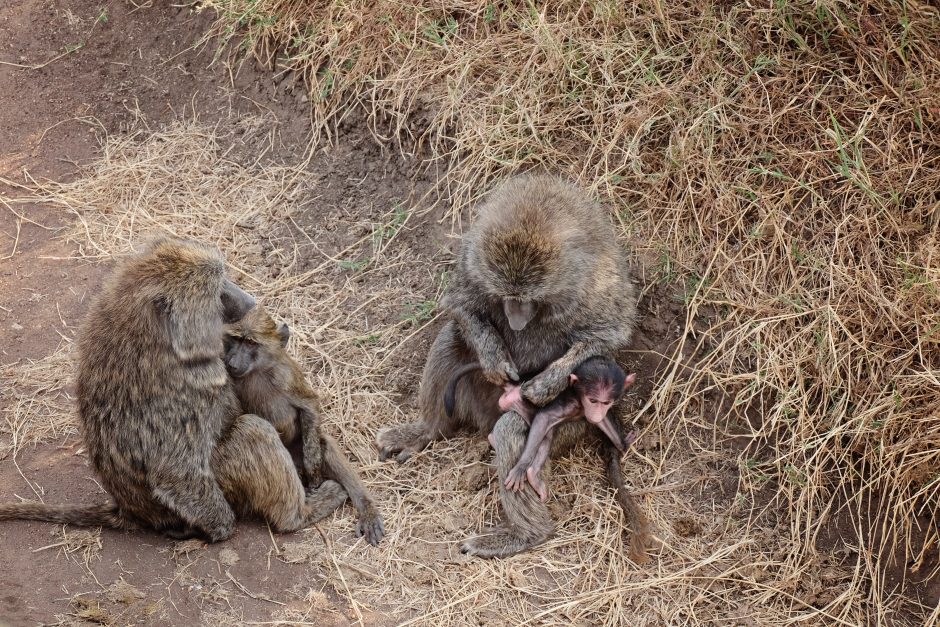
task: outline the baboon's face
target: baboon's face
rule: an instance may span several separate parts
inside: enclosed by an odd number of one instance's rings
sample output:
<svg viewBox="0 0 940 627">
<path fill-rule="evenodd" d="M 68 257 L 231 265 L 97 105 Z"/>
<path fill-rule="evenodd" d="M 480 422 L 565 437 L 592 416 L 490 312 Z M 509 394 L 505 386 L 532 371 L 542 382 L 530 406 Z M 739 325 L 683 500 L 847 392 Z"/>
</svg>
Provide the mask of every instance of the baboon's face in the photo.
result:
<svg viewBox="0 0 940 627">
<path fill-rule="evenodd" d="M 537 310 L 537 303 L 530 301 L 513 298 L 503 298 L 503 308 L 511 329 L 515 331 L 521 331 L 533 318 Z"/>
<path fill-rule="evenodd" d="M 199 362 L 218 359 L 221 355 L 224 323 L 240 320 L 254 307 L 255 300 L 226 277 L 224 259 L 218 248 L 195 241 L 161 237 L 151 241 L 137 257 L 129 261 L 124 269 L 118 290 L 148 313 L 156 314 L 158 324 L 155 328 L 164 330 L 166 339 L 177 358 L 184 362 Z"/>
<path fill-rule="evenodd" d="M 613 405 L 621 399 L 625 390 L 629 386 L 622 368 L 612 360 L 599 357 L 592 357 L 579 365 L 570 376 L 570 384 L 578 395 L 587 420 L 598 426 L 606 420 L 608 412 Z M 630 386 L 635 379 L 635 374 L 630 379 Z"/>
<path fill-rule="evenodd" d="M 608 380 L 581 382 L 574 379 L 575 375 L 572 375 L 575 385 L 576 392 L 579 396 L 586 421 L 598 427 L 617 448 L 622 451 L 626 448 L 618 430 L 609 416 L 608 413 L 614 403 L 618 401 L 622 395 L 622 388 L 618 391 L 616 387 Z"/>
<path fill-rule="evenodd" d="M 239 321 L 229 324 L 226 330 L 224 360 L 228 371 L 233 378 L 241 378 L 259 369 L 263 370 L 278 363 L 282 356 L 290 335 L 290 329 L 286 323 L 278 325 L 262 307 L 247 311 Z"/>
<path fill-rule="evenodd" d="M 224 359 L 226 367 L 232 377 L 239 378 L 246 376 L 259 364 L 261 347 L 258 343 L 246 338 L 238 338 L 226 334 L 225 341 L 225 354 Z"/>
<path fill-rule="evenodd" d="M 607 414 L 613 404 L 619 400 L 622 393 L 618 395 L 614 385 L 608 380 L 592 381 L 586 385 L 577 385 L 576 387 L 581 400 L 586 419 L 593 424 L 599 425 L 607 418 Z"/>
</svg>

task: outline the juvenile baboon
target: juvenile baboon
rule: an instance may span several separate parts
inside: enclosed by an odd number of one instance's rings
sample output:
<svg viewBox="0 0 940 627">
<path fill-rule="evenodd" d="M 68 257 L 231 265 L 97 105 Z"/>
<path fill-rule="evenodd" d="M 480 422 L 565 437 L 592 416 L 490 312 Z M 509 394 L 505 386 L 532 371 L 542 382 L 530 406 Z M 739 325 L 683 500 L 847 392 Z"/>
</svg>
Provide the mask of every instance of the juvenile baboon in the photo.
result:
<svg viewBox="0 0 940 627">
<path fill-rule="evenodd" d="M 223 258 L 216 248 L 189 241 L 159 238 L 118 267 L 92 306 L 80 334 L 77 392 L 82 435 L 93 466 L 114 502 L 87 506 L 53 506 L 31 503 L 0 505 L 0 520 L 22 518 L 85 525 L 152 529 L 176 537 L 198 537 L 217 542 L 233 534 L 236 513 L 261 515 L 280 531 L 295 530 L 327 514 L 345 500 L 345 492 L 334 481 L 307 498 L 289 455 L 270 424 L 254 415 L 242 415 L 222 358 L 224 324 L 240 320 L 256 303 L 225 276 Z"/>
<path fill-rule="evenodd" d="M 258 306 L 239 321 L 226 327 L 226 365 L 235 382 L 235 389 L 244 411 L 259 415 L 272 423 L 284 444 L 289 446 L 300 439 L 302 443 L 302 464 L 310 486 L 321 484 L 323 473 L 339 482 L 347 492 L 359 515 L 356 535 L 363 536 L 371 545 L 378 545 L 384 535 L 384 522 L 354 468 L 345 458 L 334 440 L 320 431 L 319 399 L 307 383 L 299 365 L 285 349 L 290 332 L 286 324 L 278 325 L 262 307 Z"/>
<path fill-rule="evenodd" d="M 394 455 L 402 462 L 436 438 L 448 437 L 460 426 L 474 426 L 484 434 L 494 433 L 505 522 L 462 544 L 465 551 L 480 556 L 506 556 L 542 543 L 551 535 L 554 527 L 545 506 L 534 491 L 508 492 L 503 484 L 525 445 L 526 422 L 514 412 L 500 413 L 498 402 L 504 383 L 520 380 L 521 373 L 538 373 L 522 385 L 522 396 L 542 407 L 566 388 L 573 369 L 591 356 L 612 354 L 629 342 L 637 301 L 624 256 L 605 212 L 578 187 L 551 176 L 522 176 L 511 179 L 492 192 L 479 208 L 476 221 L 464 238 L 451 284 L 441 304 L 451 316 L 431 345 L 418 396 L 422 422 L 382 429 L 376 436 L 382 459 Z M 448 418 L 443 405 L 445 387 L 461 367 L 478 360 L 483 370 L 467 375 L 458 392 L 453 418 Z M 646 522 L 638 508 L 632 508 L 634 558 L 641 559 L 646 541 Z M 556 454 L 576 439 L 564 434 L 585 433 L 584 423 L 569 423 L 559 426 L 552 451 Z"/>
</svg>

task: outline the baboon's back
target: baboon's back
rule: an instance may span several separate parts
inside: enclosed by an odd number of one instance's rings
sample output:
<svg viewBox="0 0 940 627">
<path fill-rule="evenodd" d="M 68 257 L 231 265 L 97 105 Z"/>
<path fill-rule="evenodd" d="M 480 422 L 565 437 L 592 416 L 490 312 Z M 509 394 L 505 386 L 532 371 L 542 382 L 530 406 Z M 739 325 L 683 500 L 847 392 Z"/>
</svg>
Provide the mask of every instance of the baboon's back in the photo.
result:
<svg viewBox="0 0 940 627">
<path fill-rule="evenodd" d="M 126 262 L 116 270 L 92 306 L 80 335 L 77 393 L 83 437 L 97 473 L 125 516 L 140 519 L 158 528 L 178 525 L 179 518 L 154 497 L 154 485 L 184 473 L 207 473 L 213 443 L 217 441 L 225 420 L 238 415 L 238 406 L 220 359 L 183 363 L 174 353 L 168 324 L 161 313 L 184 305 L 192 290 L 186 281 L 186 258 L 176 266 L 164 263 L 162 279 L 151 255 L 145 253 Z"/>
</svg>

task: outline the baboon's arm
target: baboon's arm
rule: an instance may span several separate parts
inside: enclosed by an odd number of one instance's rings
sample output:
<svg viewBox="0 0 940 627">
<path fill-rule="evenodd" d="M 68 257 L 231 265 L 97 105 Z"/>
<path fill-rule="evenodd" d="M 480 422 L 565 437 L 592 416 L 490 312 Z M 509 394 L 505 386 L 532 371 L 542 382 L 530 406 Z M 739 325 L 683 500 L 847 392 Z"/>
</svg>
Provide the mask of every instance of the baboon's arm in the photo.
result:
<svg viewBox="0 0 940 627">
<path fill-rule="evenodd" d="M 357 472 L 343 454 L 338 445 L 330 436 L 323 434 L 322 439 L 324 462 L 326 473 L 342 485 L 360 516 L 357 525 L 357 535 L 362 536 L 373 546 L 377 546 L 385 534 L 384 523 L 380 514 Z"/>
<path fill-rule="evenodd" d="M 303 451 L 303 465 L 310 487 L 319 486 L 322 480 L 323 455 L 319 425 L 319 418 L 314 409 L 307 403 L 302 403 L 297 410 L 300 426 Z"/>
<path fill-rule="evenodd" d="M 532 465 L 542 444 L 558 424 L 577 417 L 580 413 L 580 404 L 575 396 L 565 395 L 565 397 L 557 399 L 541 410 L 536 413 L 531 423 L 524 448 L 515 468 L 523 472 Z M 549 445 L 552 440 L 548 438 Z"/>
<path fill-rule="evenodd" d="M 561 357 L 552 363 L 542 372 L 522 385 L 522 396 L 537 406 L 544 406 L 569 386 L 570 381 L 569 377 L 577 366 L 589 358 L 598 355 L 604 355 L 610 353 L 610 347 L 603 342 L 593 341 L 579 341 L 573 343 L 569 350 Z"/>
<path fill-rule="evenodd" d="M 469 310 L 460 307 L 456 307 L 451 310 L 465 340 L 472 350 L 476 353 L 486 379 L 498 385 L 502 385 L 510 381 L 518 381 L 519 377 L 517 368 L 505 344 L 493 325 Z"/>
</svg>

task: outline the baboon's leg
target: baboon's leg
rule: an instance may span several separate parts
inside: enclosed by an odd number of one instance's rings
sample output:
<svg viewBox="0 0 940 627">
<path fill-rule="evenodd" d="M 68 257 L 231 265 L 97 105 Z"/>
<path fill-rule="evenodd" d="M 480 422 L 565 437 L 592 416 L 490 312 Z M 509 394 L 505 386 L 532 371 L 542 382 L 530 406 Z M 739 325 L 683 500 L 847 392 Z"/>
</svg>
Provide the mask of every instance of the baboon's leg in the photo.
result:
<svg viewBox="0 0 940 627">
<path fill-rule="evenodd" d="M 468 539 L 460 546 L 463 552 L 482 557 L 505 557 L 536 546 L 546 541 L 554 533 L 554 525 L 547 508 L 533 488 L 526 483 L 519 492 L 508 491 L 504 484 L 506 477 L 517 461 L 525 445 L 528 425 L 524 419 L 514 412 L 506 412 L 494 426 L 490 440 L 494 447 L 499 479 L 499 487 L 504 519 L 500 525 L 486 529 L 479 535 Z M 542 472 L 548 475 L 547 465 Z"/>
<path fill-rule="evenodd" d="M 235 527 L 235 513 L 212 473 L 207 467 L 204 472 L 182 476 L 177 473 L 174 467 L 165 472 L 158 471 L 152 473 L 150 479 L 153 483 L 153 494 L 156 499 L 184 521 L 183 527 L 194 535 L 199 535 L 211 542 L 217 542 L 231 537 Z"/>
<path fill-rule="evenodd" d="M 326 474 L 340 483 L 347 492 L 352 503 L 358 513 L 357 536 L 363 536 L 372 546 L 377 546 L 385 534 L 384 522 L 370 495 L 358 474 L 352 465 L 343 454 L 336 441 L 324 433 L 322 439 L 322 447 Z"/>
<path fill-rule="evenodd" d="M 299 412 L 299 419 L 302 444 L 302 462 L 308 485 L 312 488 L 318 487 L 322 482 L 323 453 L 321 443 L 321 437 L 318 416 L 309 408 L 302 408 Z"/>
<path fill-rule="evenodd" d="M 380 458 L 384 460 L 394 455 L 399 462 L 403 462 L 427 446 L 431 441 L 451 436 L 459 425 L 477 425 L 487 432 L 499 416 L 498 399 L 502 391 L 500 387 L 486 381 L 479 372 L 468 374 L 457 386 L 455 410 L 452 418 L 446 415 L 443 400 L 446 386 L 458 369 L 474 360 L 474 356 L 464 342 L 455 323 L 451 320 L 441 329 L 430 350 L 423 374 L 419 392 L 419 408 L 422 418 L 421 422 L 382 428 L 375 437 L 380 450 Z"/>
<path fill-rule="evenodd" d="M 226 496 L 240 513 L 260 515 L 278 532 L 295 531 L 319 520 L 331 513 L 345 501 L 347 492 L 335 481 L 324 481 L 319 488 L 306 495 L 289 453 L 281 442 L 275 429 L 269 422 L 255 415 L 247 414 L 237 418 L 229 433 L 217 447 L 213 455 L 213 468 Z"/>
</svg>

